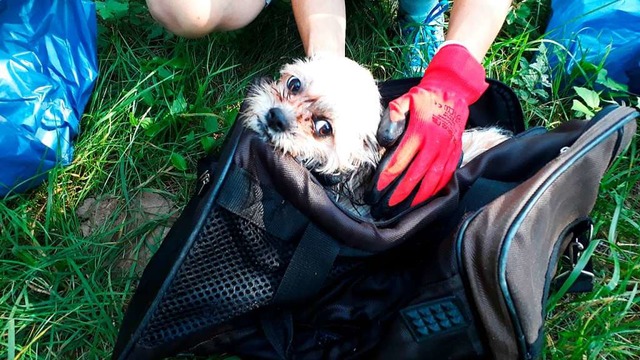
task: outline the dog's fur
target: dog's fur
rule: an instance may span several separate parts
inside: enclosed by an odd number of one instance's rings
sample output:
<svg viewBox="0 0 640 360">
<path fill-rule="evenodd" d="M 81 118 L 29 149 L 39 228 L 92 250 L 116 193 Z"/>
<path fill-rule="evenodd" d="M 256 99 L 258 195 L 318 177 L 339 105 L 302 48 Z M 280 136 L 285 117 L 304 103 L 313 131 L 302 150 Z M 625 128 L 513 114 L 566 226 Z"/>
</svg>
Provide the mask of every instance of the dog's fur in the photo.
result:
<svg viewBox="0 0 640 360">
<path fill-rule="evenodd" d="M 361 213 L 362 200 L 366 182 L 370 180 L 385 149 L 379 145 L 376 136 L 381 117 L 381 100 L 376 81 L 368 70 L 351 60 L 341 57 L 324 57 L 296 61 L 282 67 L 278 81 L 262 79 L 250 88 L 247 98 L 244 125 L 253 130 L 266 141 L 281 151 L 294 157 L 308 169 L 318 175 L 338 179 L 332 187 L 339 202 Z M 478 155 L 508 138 L 505 132 L 495 128 L 466 130 L 462 137 L 463 165 Z"/>
</svg>

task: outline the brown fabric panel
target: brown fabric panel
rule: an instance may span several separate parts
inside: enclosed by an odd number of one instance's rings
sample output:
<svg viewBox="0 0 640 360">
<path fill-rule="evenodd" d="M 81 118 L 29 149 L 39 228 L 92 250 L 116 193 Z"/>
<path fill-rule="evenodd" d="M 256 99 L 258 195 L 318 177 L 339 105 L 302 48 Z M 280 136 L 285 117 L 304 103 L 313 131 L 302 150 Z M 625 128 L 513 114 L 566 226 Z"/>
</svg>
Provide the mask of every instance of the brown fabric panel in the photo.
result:
<svg viewBox="0 0 640 360">
<path fill-rule="evenodd" d="M 552 250 L 551 243 L 557 239 L 561 231 L 577 217 L 588 214 L 593 204 L 601 174 L 594 174 L 594 167 L 599 170 L 603 168 L 602 164 L 595 164 L 590 158 L 584 158 L 562 176 L 562 180 L 554 184 L 554 194 L 545 193 L 514 238 L 509 250 L 510 256 L 507 266 L 507 279 L 511 281 L 509 287 L 519 314 L 528 327 L 524 329 L 528 343 L 533 343 L 543 322 L 541 304 L 547 266 Z M 498 271 L 500 251 L 510 226 L 524 205 L 526 199 L 530 198 L 546 177 L 561 163 L 555 162 L 536 176 L 486 207 L 472 222 L 467 230 L 467 236 L 464 240 L 465 261 L 474 298 L 480 310 L 480 316 L 487 332 L 489 343 L 496 358 L 512 359 L 519 357 L 514 337 L 515 333 L 499 284 Z M 601 162 L 609 158 L 615 140 L 606 142 L 608 152 L 598 154 Z M 575 174 L 583 173 L 584 178 Z M 581 182 L 586 179 L 587 183 Z"/>
<path fill-rule="evenodd" d="M 635 136 L 637 129 L 637 119 L 632 121 L 625 125 L 624 132 L 620 147 L 615 155 L 615 157 L 619 156 L 620 154 L 626 150 L 629 146 L 633 137 Z"/>
<path fill-rule="evenodd" d="M 535 204 L 535 209 L 528 213 L 512 242 L 507 263 L 507 282 L 519 317 L 523 319 L 523 331 L 528 345 L 535 342 L 543 325 L 543 298 L 548 267 L 555 267 L 556 263 L 549 264 L 555 242 L 565 240 L 560 238 L 562 231 L 577 219 L 589 215 L 596 201 L 600 181 L 613 152 L 617 136 L 614 135 L 591 151 L 557 179 L 543 194 Z M 563 155 L 569 155 L 573 152 L 569 151 Z"/>
<path fill-rule="evenodd" d="M 488 344 L 494 356 L 498 359 L 516 359 L 518 352 L 513 338 L 514 332 L 502 296 L 499 290 L 499 283 L 497 275 L 499 252 L 495 250 L 501 248 L 507 229 L 507 225 L 512 222 L 521 204 L 512 197 L 526 198 L 528 186 L 520 186 L 506 194 L 511 196 L 500 197 L 487 207 L 471 222 L 466 230 L 463 246 L 463 259 L 467 277 L 470 284 L 470 289 L 481 319 L 480 323 L 484 326 Z"/>
<path fill-rule="evenodd" d="M 552 248 L 549 244 L 557 240 L 562 230 L 577 218 L 588 215 L 594 204 L 600 181 L 614 150 L 618 133 L 614 133 L 591 151 L 557 179 L 537 202 L 535 210 L 530 213 L 512 241 L 506 275 L 516 308 L 525 323 L 525 339 L 530 343 L 534 342 L 543 323 L 541 303 L 544 289 L 544 280 Z M 471 291 L 487 334 L 489 345 L 494 356 L 499 359 L 511 359 L 519 357 L 509 314 L 501 292 L 497 273 L 501 247 L 511 224 L 526 202 L 548 177 L 583 146 L 592 142 L 598 135 L 634 110 L 629 108 L 619 108 L 594 125 L 584 134 L 564 153 L 541 169 L 537 174 L 484 208 L 469 225 L 464 240 L 463 248 L 466 273 L 471 285 Z M 625 132 L 620 148 L 627 146 L 636 127 L 635 122 L 625 125 Z"/>
<path fill-rule="evenodd" d="M 633 120 L 624 127 L 623 139 L 617 131 L 596 147 L 553 182 L 536 203 L 535 210 L 528 214 L 512 243 L 507 264 L 507 277 L 515 306 L 520 317 L 529 320 L 523 322 L 525 339 L 530 345 L 536 341 L 544 322 L 544 302 L 545 277 L 549 266 L 555 267 L 557 263 L 549 263 L 554 244 L 565 239 L 559 239 L 563 231 L 575 220 L 589 215 L 597 198 L 600 182 L 612 158 L 626 148 L 635 132 L 636 124 Z M 592 142 L 599 135 L 629 113 L 629 109 L 616 109 L 607 118 L 603 119 L 576 141 L 570 149 L 558 157 L 558 163 L 570 158 L 581 148 Z M 535 259 L 532 263 L 521 259 Z M 616 152 L 615 145 L 619 141 L 620 145 Z"/>
<path fill-rule="evenodd" d="M 572 147 L 572 151 L 592 142 L 605 131 L 621 120 L 629 116 L 638 114 L 634 108 L 626 107 L 618 107 L 609 113 L 602 119 L 589 128 L 588 131 L 577 139 Z M 610 154 L 612 157 L 617 156 L 628 147 L 637 127 L 635 118 L 623 126 L 624 135 L 620 142 L 620 144 L 616 154 Z M 612 134 L 612 138 L 617 139 L 617 134 Z M 563 155 L 568 157 L 568 152 Z"/>
</svg>

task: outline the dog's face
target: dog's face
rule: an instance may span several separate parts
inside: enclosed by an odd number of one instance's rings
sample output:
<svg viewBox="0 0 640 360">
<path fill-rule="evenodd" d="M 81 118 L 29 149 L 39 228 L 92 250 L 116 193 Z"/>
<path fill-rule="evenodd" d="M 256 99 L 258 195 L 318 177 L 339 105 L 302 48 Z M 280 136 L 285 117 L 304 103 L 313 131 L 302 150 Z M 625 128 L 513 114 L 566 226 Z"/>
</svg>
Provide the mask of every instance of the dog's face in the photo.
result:
<svg viewBox="0 0 640 360">
<path fill-rule="evenodd" d="M 282 68 L 278 81 L 261 80 L 250 89 L 247 98 L 247 108 L 243 123 L 276 148 L 293 156 L 309 169 L 321 174 L 334 175 L 342 175 L 350 173 L 363 166 L 369 165 L 375 166 L 379 159 L 379 148 L 376 137 L 381 112 L 380 97 L 376 83 L 370 72 L 355 62 L 346 58 L 334 57 L 325 57 L 297 61 Z"/>
</svg>

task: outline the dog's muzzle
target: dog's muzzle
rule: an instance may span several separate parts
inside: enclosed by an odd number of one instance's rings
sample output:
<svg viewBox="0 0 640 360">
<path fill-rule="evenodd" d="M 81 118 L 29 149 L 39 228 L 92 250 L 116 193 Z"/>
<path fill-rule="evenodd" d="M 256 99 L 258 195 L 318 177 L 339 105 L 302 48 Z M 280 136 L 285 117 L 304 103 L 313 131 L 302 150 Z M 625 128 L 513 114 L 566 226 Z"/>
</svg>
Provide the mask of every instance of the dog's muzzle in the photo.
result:
<svg viewBox="0 0 640 360">
<path fill-rule="evenodd" d="M 286 118 L 285 114 L 280 108 L 274 107 L 269 110 L 266 115 L 265 118 L 267 125 L 270 129 L 276 132 L 283 132 L 287 131 L 290 127 L 290 125 Z"/>
</svg>

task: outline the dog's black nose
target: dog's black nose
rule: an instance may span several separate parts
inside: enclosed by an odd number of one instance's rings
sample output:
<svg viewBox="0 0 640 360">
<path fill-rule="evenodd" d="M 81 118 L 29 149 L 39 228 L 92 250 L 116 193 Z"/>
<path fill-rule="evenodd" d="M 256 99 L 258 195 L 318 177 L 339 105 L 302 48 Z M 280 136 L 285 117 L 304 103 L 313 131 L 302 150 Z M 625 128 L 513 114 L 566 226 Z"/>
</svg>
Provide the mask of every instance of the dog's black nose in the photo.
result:
<svg viewBox="0 0 640 360">
<path fill-rule="evenodd" d="M 266 121 L 269 128 L 275 131 L 279 132 L 283 132 L 289 129 L 289 123 L 288 123 L 284 113 L 280 108 L 271 108 L 268 112 L 266 116 Z"/>
</svg>

